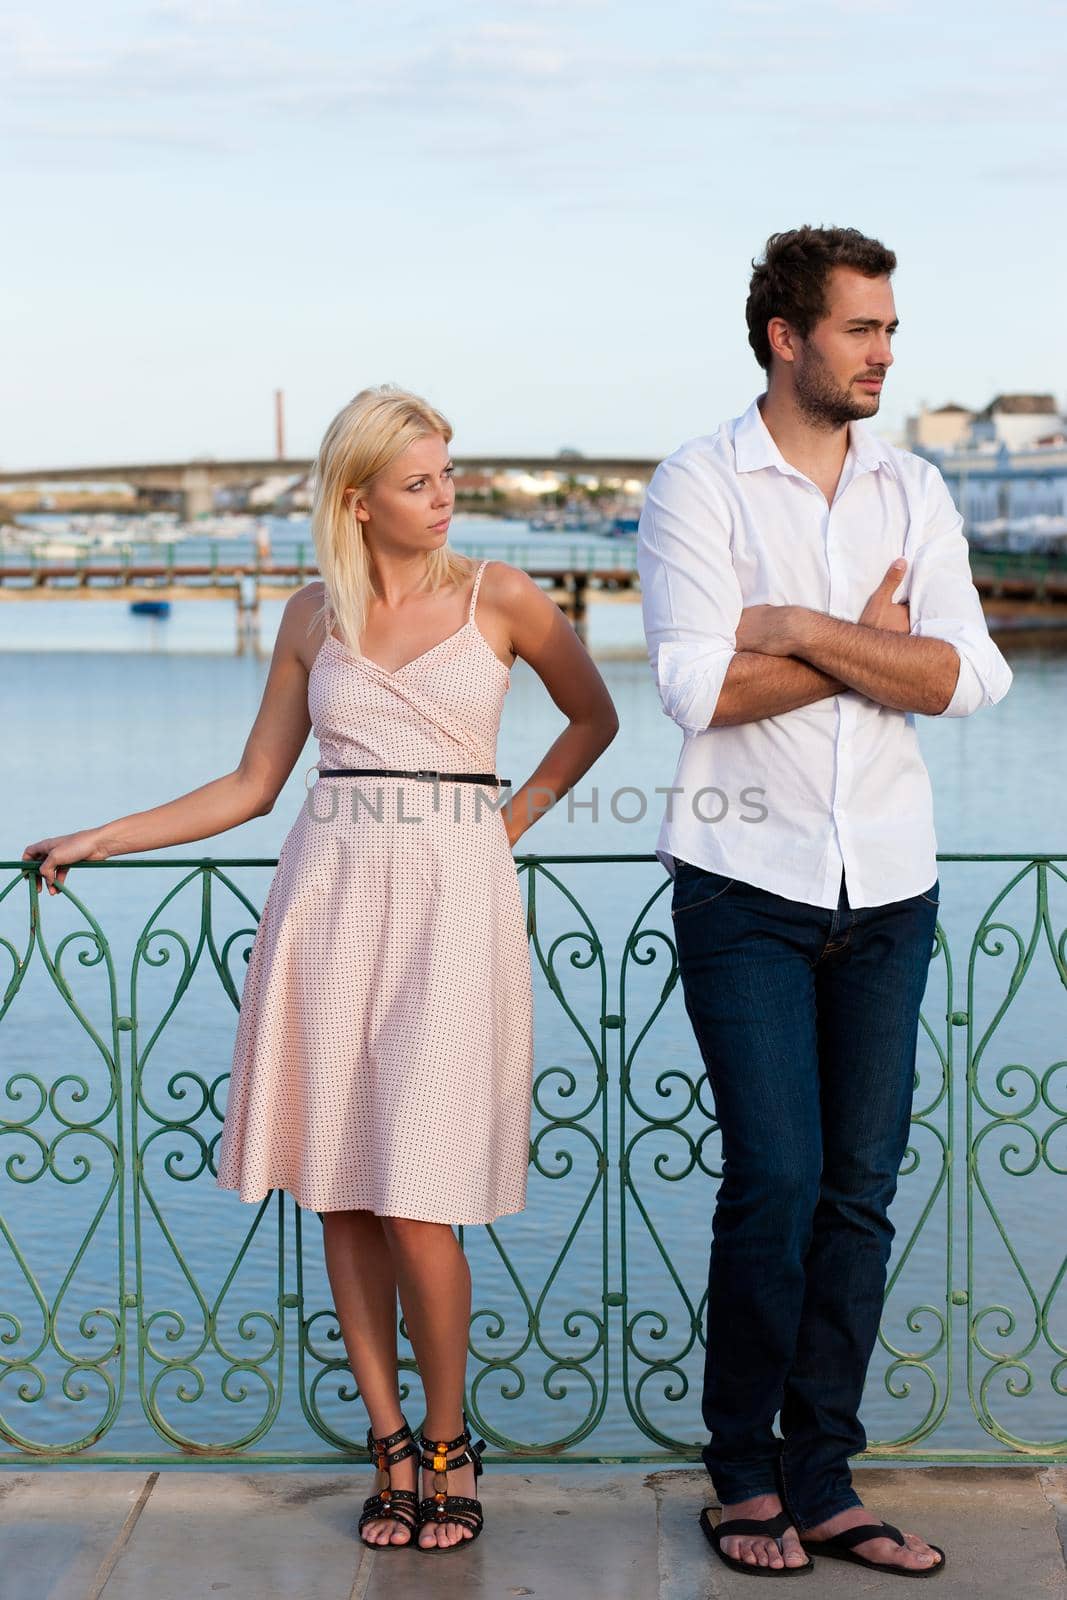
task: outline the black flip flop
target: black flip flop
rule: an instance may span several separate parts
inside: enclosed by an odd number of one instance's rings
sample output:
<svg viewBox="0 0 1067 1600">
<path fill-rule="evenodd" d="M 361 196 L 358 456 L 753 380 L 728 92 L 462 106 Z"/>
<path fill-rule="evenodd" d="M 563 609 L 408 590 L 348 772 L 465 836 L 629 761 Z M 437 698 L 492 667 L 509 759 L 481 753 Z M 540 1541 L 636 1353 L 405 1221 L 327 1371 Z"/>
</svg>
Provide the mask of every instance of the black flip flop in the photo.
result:
<svg viewBox="0 0 1067 1600">
<path fill-rule="evenodd" d="M 720 1539 L 735 1535 L 752 1535 L 774 1538 L 782 1551 L 782 1535 L 793 1523 L 792 1516 L 784 1509 L 774 1517 L 766 1519 L 733 1519 L 712 1524 L 706 1506 L 700 1513 L 700 1526 L 723 1562 L 734 1571 L 768 1577 L 785 1577 L 804 1574 L 813 1570 L 814 1562 L 810 1559 L 802 1566 L 776 1568 L 743 1561 L 725 1554 L 720 1546 Z"/>
<path fill-rule="evenodd" d="M 937 1564 L 926 1568 L 907 1568 L 891 1562 L 879 1562 L 858 1554 L 852 1547 L 871 1538 L 887 1536 L 903 1547 L 906 1542 L 900 1530 L 890 1524 L 883 1522 L 879 1524 L 866 1524 L 848 1528 L 839 1534 L 823 1540 L 807 1540 L 801 1535 L 801 1543 L 806 1550 L 829 1558 L 851 1562 L 875 1570 L 909 1578 L 928 1578 L 942 1570 L 946 1563 L 944 1551 L 934 1544 L 929 1546 L 941 1557 Z"/>
</svg>

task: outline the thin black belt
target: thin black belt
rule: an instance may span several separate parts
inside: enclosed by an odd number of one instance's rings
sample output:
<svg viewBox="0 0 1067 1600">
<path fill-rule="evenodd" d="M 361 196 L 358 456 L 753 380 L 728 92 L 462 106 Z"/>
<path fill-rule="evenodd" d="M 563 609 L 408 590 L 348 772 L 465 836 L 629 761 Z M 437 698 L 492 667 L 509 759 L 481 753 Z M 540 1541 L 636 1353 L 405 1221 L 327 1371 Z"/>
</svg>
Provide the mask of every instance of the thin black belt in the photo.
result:
<svg viewBox="0 0 1067 1600">
<path fill-rule="evenodd" d="M 511 779 L 499 778 L 494 774 L 449 773 L 422 769 L 413 770 L 393 769 L 362 769 L 346 768 L 344 769 L 318 769 L 320 777 L 347 776 L 375 776 L 408 777 L 427 780 L 441 779 L 479 783 L 494 786 L 511 786 Z"/>
</svg>

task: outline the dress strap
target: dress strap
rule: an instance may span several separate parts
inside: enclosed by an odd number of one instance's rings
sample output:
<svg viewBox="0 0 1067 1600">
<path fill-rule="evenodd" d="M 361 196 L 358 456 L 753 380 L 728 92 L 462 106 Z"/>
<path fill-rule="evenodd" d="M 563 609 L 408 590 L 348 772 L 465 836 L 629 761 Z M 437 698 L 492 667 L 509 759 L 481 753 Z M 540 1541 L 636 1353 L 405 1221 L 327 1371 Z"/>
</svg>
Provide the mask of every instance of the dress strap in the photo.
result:
<svg viewBox="0 0 1067 1600">
<path fill-rule="evenodd" d="M 471 598 L 468 617 L 468 622 L 473 622 L 476 602 L 479 588 L 483 573 L 489 558 L 485 558 L 481 562 L 478 568 Z"/>
</svg>

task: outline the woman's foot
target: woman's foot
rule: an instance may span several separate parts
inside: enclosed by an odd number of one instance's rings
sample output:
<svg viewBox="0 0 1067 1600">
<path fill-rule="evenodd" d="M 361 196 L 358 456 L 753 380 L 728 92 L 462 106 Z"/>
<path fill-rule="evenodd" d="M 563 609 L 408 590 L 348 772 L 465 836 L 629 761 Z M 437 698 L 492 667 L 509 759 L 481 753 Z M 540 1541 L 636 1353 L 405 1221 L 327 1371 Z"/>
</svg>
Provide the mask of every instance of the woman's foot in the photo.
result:
<svg viewBox="0 0 1067 1600">
<path fill-rule="evenodd" d="M 800 1543 L 796 1529 L 790 1526 L 781 1537 L 781 1550 L 775 1538 L 756 1535 L 728 1535 L 721 1540 L 721 1553 L 755 1566 L 778 1568 L 807 1566 L 809 1560 Z M 723 1522 L 737 1518 L 770 1519 L 782 1511 L 782 1503 L 777 1494 L 765 1494 L 721 1506 L 721 1518 Z"/>
<path fill-rule="evenodd" d="M 895 1565 L 908 1569 L 928 1569 L 940 1565 L 941 1557 L 917 1534 L 904 1532 L 905 1544 L 900 1546 L 893 1538 L 883 1537 L 867 1539 L 853 1547 L 856 1554 L 884 1565 Z M 861 1505 L 848 1508 L 819 1524 L 803 1530 L 803 1538 L 813 1544 L 840 1533 L 849 1528 L 873 1521 L 870 1513 Z"/>
<path fill-rule="evenodd" d="M 474 1530 L 460 1522 L 427 1520 L 420 1527 L 418 1541 L 422 1548 L 447 1548 L 473 1537 Z M 448 1469 L 446 1476 L 448 1495 L 477 1499 L 475 1468 L 468 1461 L 461 1466 Z M 437 1473 L 431 1468 L 422 1468 L 421 1497 L 432 1499 L 438 1486 L 434 1482 Z M 429 1450 L 432 1442 L 456 1438 L 463 1431 L 461 1427 L 438 1436 L 430 1434 L 428 1430 L 424 1430 L 424 1449 Z M 445 1453 L 445 1459 L 452 1462 L 469 1447 L 463 1443 Z"/>
<path fill-rule="evenodd" d="M 413 1439 L 411 1453 L 404 1459 L 389 1463 L 378 1471 L 387 1473 L 387 1481 L 380 1478 L 376 1494 L 403 1492 L 412 1497 L 394 1503 L 396 1514 L 376 1516 L 362 1523 L 359 1532 L 362 1541 L 373 1546 L 403 1545 L 410 1543 L 415 1535 L 417 1520 L 417 1508 L 414 1502 L 417 1455 Z M 411 1435 L 397 1437 L 407 1425 L 402 1423 L 395 1429 L 380 1438 L 385 1442 L 391 1437 L 396 1439 L 396 1444 L 384 1450 L 385 1456 L 392 1456 L 403 1449 Z M 364 1514 L 373 1497 L 364 1503 Z"/>
</svg>

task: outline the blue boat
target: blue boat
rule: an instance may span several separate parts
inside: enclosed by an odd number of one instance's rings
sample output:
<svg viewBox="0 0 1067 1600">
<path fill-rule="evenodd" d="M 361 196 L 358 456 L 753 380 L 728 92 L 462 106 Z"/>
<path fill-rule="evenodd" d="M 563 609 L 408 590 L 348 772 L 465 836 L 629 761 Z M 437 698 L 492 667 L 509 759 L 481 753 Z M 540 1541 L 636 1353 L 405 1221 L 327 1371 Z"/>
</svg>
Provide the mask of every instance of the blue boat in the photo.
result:
<svg viewBox="0 0 1067 1600">
<path fill-rule="evenodd" d="M 170 600 L 138 600 L 129 602 L 131 614 L 159 616 L 165 617 L 170 614 L 171 604 Z"/>
</svg>

